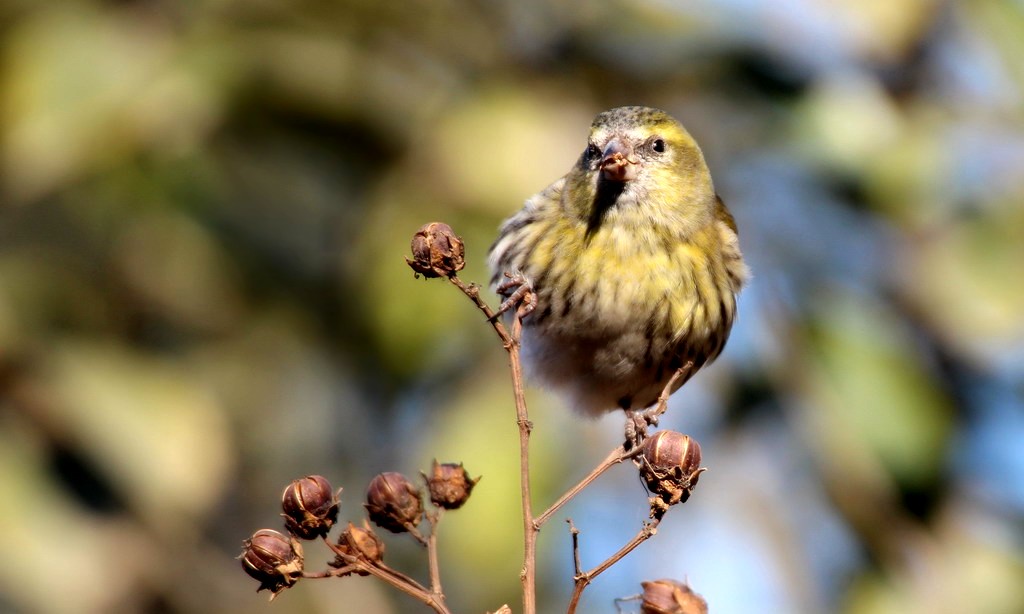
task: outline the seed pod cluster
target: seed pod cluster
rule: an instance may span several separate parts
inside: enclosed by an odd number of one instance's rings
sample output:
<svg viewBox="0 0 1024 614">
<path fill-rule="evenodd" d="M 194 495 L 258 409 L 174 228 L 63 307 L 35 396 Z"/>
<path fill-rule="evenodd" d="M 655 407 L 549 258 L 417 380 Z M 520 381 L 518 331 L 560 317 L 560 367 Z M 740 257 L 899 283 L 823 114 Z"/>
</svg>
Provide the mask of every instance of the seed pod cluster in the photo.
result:
<svg viewBox="0 0 1024 614">
<path fill-rule="evenodd" d="M 435 547 L 433 537 L 443 509 L 456 509 L 466 502 L 479 479 L 472 479 L 461 463 L 440 463 L 434 460 L 430 476 L 421 474 L 429 492 L 431 507 L 425 511 L 422 490 L 401 473 L 387 472 L 375 476 L 369 484 L 364 505 L 369 519 L 364 518 L 361 527 L 349 521 L 334 544 L 327 540 L 330 531 L 337 524 L 341 489 L 335 491 L 324 476 L 312 475 L 294 480 L 285 487 L 281 496 L 281 509 L 287 534 L 271 529 L 261 529 L 243 542 L 243 551 L 238 557 L 245 572 L 260 583 L 258 590 L 270 590 L 272 599 L 304 577 L 328 577 L 389 574 L 408 586 L 412 594 L 424 591 L 423 587 L 384 565 L 385 544 L 369 522 L 395 533 L 407 533 L 429 549 Z M 311 540 L 323 537 L 336 556 L 327 565 L 335 570 L 309 572 L 305 567 L 301 540 Z M 422 521 L 431 527 L 425 538 L 418 528 Z"/>
</svg>

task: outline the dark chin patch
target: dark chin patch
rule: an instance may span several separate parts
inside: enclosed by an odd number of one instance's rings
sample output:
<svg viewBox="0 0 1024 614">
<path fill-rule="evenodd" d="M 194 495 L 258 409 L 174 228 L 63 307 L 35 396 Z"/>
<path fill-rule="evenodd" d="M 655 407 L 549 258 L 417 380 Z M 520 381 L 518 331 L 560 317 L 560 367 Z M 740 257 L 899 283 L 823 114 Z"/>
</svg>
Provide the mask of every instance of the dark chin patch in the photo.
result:
<svg viewBox="0 0 1024 614">
<path fill-rule="evenodd" d="M 614 206 L 620 196 L 625 190 L 627 182 L 609 181 L 604 178 L 599 176 L 594 201 L 588 221 L 586 235 L 588 239 L 598 230 L 605 214 L 610 208 Z"/>
</svg>

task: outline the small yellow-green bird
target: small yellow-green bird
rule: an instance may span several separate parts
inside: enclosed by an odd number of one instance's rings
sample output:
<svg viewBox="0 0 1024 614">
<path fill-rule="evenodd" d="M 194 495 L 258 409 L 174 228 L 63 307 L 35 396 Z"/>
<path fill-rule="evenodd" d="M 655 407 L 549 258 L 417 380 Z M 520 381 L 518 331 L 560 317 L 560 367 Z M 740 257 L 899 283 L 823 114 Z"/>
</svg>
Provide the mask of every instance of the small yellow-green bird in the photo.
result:
<svg viewBox="0 0 1024 614">
<path fill-rule="evenodd" d="M 504 222 L 488 256 L 495 286 L 507 272 L 531 285 L 537 306 L 524 318 L 522 344 L 528 375 L 564 393 L 579 411 L 593 416 L 616 408 L 635 413 L 654 404 L 676 370 L 684 370 L 673 391 L 722 352 L 736 313 L 736 297 L 749 275 L 740 250 L 735 220 L 716 193 L 700 148 L 681 123 L 662 110 L 630 105 L 602 112 L 594 118 L 584 152 L 566 175 L 526 201 L 524 208 Z"/>
</svg>

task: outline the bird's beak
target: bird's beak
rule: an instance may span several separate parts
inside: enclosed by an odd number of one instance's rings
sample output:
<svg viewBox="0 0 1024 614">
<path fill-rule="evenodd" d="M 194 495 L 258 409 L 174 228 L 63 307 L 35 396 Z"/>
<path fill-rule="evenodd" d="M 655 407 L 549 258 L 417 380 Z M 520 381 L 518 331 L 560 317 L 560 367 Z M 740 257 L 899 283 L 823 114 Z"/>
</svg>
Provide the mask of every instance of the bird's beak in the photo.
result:
<svg viewBox="0 0 1024 614">
<path fill-rule="evenodd" d="M 639 160 L 635 155 L 630 147 L 624 144 L 617 136 L 611 140 L 604 150 L 600 166 L 602 176 L 605 180 L 619 182 L 626 182 L 636 178 Z"/>
</svg>

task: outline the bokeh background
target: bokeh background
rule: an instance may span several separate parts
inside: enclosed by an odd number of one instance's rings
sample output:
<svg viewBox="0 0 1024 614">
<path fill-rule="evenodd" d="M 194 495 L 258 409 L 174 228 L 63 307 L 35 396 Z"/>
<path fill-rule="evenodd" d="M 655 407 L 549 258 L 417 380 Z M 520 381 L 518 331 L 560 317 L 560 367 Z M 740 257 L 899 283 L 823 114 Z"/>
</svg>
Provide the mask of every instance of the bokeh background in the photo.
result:
<svg viewBox="0 0 1024 614">
<path fill-rule="evenodd" d="M 213 0 L 66 1 L 0 0 L 0 612 L 415 612 L 428 610 L 370 578 L 303 582 L 270 605 L 234 559 L 244 538 L 261 527 L 279 527 L 279 491 L 293 478 L 318 472 L 343 488 L 342 518 L 359 520 L 364 486 L 380 470 L 415 474 L 435 458 L 460 461 L 484 478 L 466 509 L 447 516 L 440 529 L 443 580 L 455 611 L 472 613 L 518 603 L 519 536 L 516 435 L 505 354 L 470 302 L 444 283 L 416 280 L 402 259 L 413 231 L 426 221 L 445 220 L 466 240 L 466 280 L 487 281 L 483 258 L 501 220 L 573 164 L 595 112 L 624 103 L 660 106 L 680 118 L 701 143 L 720 192 L 737 217 L 754 280 L 740 300 L 740 317 L 723 357 L 678 393 L 662 425 L 697 436 L 709 469 L 691 502 L 670 512 L 658 535 L 596 581 L 584 596 L 584 612 L 615 612 L 614 598 L 635 594 L 644 579 L 686 578 L 717 613 L 1012 613 L 1024 611 L 1024 9 L 1020 1 L 867 0 L 519 1 Z M 591 422 L 572 416 L 549 393 L 532 390 L 537 506 L 551 501 L 619 441 L 621 416 Z M 621 465 L 564 511 L 580 529 L 583 564 L 593 566 L 633 535 L 646 515 L 645 493 L 633 469 Z M 572 584 L 568 530 L 556 519 L 541 533 L 541 612 L 562 612 Z M 425 577 L 424 553 L 406 540 L 388 538 L 390 564 Z M 330 556 L 315 543 L 306 549 L 310 568 L 319 569 Z"/>
</svg>

